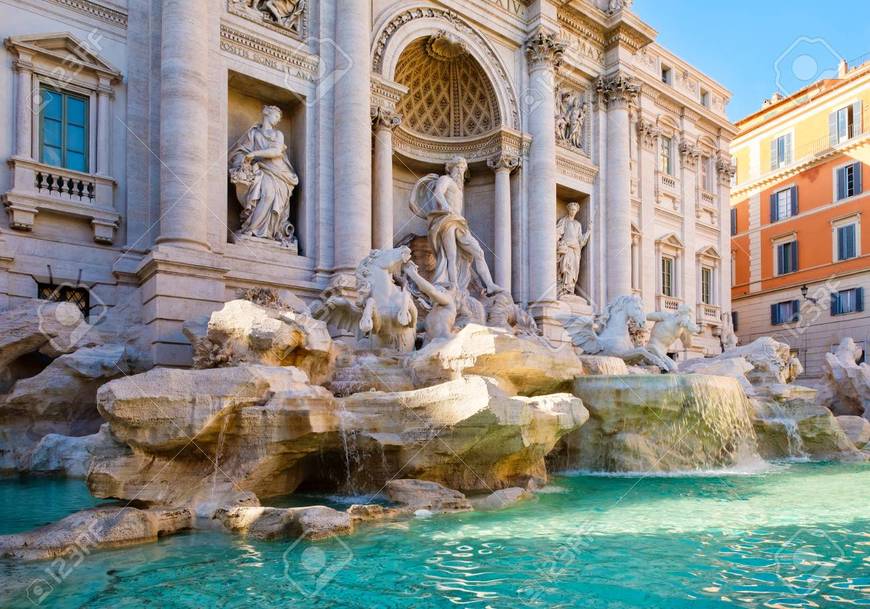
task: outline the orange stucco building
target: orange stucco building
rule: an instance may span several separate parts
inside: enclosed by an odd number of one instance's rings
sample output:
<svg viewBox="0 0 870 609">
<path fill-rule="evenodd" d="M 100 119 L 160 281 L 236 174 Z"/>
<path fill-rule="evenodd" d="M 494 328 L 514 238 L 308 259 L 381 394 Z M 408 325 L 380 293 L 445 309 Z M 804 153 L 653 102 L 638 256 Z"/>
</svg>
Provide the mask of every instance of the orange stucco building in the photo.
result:
<svg viewBox="0 0 870 609">
<path fill-rule="evenodd" d="M 741 132 L 731 146 L 737 171 L 732 188 L 732 296 L 736 330 L 743 345 L 761 336 L 771 336 L 789 344 L 804 365 L 807 379 L 821 376 L 823 356 L 847 335 L 865 348 L 870 346 L 870 319 L 864 294 L 870 290 L 870 228 L 866 225 L 870 206 L 870 172 L 867 168 L 870 161 L 870 62 L 851 69 L 843 62 L 837 77 L 819 81 L 786 98 L 775 95 L 761 110 L 736 123 Z"/>
</svg>

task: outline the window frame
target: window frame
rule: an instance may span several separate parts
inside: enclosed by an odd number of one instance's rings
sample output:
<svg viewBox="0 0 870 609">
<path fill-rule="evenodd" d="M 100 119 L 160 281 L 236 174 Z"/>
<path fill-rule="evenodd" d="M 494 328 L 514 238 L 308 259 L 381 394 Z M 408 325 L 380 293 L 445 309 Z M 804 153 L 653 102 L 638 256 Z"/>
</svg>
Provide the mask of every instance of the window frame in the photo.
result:
<svg viewBox="0 0 870 609">
<path fill-rule="evenodd" d="M 771 317 L 770 322 L 771 326 L 777 326 L 796 323 L 800 322 L 801 314 L 801 310 L 800 301 L 796 299 L 786 301 L 782 301 L 771 304 Z M 787 305 L 791 310 L 790 314 L 783 317 L 781 309 Z"/>
<path fill-rule="evenodd" d="M 662 64 L 661 67 L 661 79 L 662 83 L 673 86 L 673 69 L 669 66 Z"/>
<path fill-rule="evenodd" d="M 852 161 L 850 162 L 836 166 L 833 170 L 833 201 L 837 203 L 848 200 L 863 194 L 863 163 L 860 161 Z M 851 195 L 848 191 L 849 170 L 852 170 L 851 179 L 853 189 Z M 846 180 L 845 184 L 842 180 Z"/>
<path fill-rule="evenodd" d="M 770 148 L 771 152 L 770 165 L 771 171 L 775 171 L 788 166 L 793 162 L 794 156 L 794 131 L 789 131 L 771 139 L 771 144 Z M 782 141 L 782 146 L 779 145 Z"/>
<path fill-rule="evenodd" d="M 673 256 L 662 254 L 661 257 L 661 278 L 661 291 L 662 295 L 671 298 L 676 298 L 676 285 L 675 281 L 676 269 L 676 258 Z M 666 265 L 668 268 L 668 272 L 666 275 Z"/>
<path fill-rule="evenodd" d="M 800 270 L 799 261 L 798 239 L 795 235 L 791 235 L 774 241 L 773 246 L 774 277 L 779 277 L 795 273 Z M 788 265 L 789 270 L 781 270 L 780 262 L 787 260 L 784 258 L 780 259 L 780 248 L 784 248 L 788 246 L 792 246 L 792 252 L 788 257 Z"/>
<path fill-rule="evenodd" d="M 858 213 L 832 221 L 831 223 L 832 233 L 832 262 L 837 263 L 856 259 L 862 257 L 861 244 L 861 213 Z M 840 230 L 850 226 L 854 227 L 854 256 L 846 258 L 840 258 Z"/>
<path fill-rule="evenodd" d="M 700 291 L 701 301 L 702 304 L 711 306 L 715 305 L 714 298 L 714 268 L 707 265 L 702 265 L 700 271 L 700 281 L 701 287 Z"/>
<path fill-rule="evenodd" d="M 798 187 L 793 184 L 783 187 L 781 187 L 771 193 L 769 199 L 769 218 L 770 224 L 772 224 L 795 217 L 799 214 L 799 194 Z M 785 195 L 786 209 L 788 213 L 785 215 L 781 215 L 781 195 Z"/>
<path fill-rule="evenodd" d="M 46 141 L 45 123 L 46 119 L 45 114 L 48 105 L 44 103 L 39 112 L 38 121 L 38 150 L 39 162 L 46 165 L 80 173 L 92 173 L 91 160 L 91 138 L 92 134 L 91 115 L 91 96 L 66 89 L 53 87 L 45 83 L 39 83 L 40 99 L 47 95 L 55 95 L 61 98 L 60 135 L 60 164 L 51 163 L 46 159 L 45 150 L 47 146 Z M 68 103 L 71 98 L 84 104 L 84 124 L 71 126 L 80 127 L 84 130 L 83 145 L 83 150 L 74 152 L 82 155 L 84 162 L 84 168 L 71 167 L 68 160 L 68 155 L 70 151 L 68 140 L 68 132 L 70 125 L 68 117 Z M 59 148 L 53 145 L 49 148 Z"/>
<path fill-rule="evenodd" d="M 675 169 L 674 164 L 674 138 L 669 135 L 660 135 L 659 154 L 659 171 L 674 178 Z"/>
<path fill-rule="evenodd" d="M 859 313 L 863 313 L 865 309 L 864 304 L 864 291 L 863 287 L 859 286 L 836 291 L 831 293 L 831 301 L 830 312 L 832 317 Z M 851 307 L 849 310 L 843 310 L 843 299 L 844 295 L 849 295 Z"/>
</svg>

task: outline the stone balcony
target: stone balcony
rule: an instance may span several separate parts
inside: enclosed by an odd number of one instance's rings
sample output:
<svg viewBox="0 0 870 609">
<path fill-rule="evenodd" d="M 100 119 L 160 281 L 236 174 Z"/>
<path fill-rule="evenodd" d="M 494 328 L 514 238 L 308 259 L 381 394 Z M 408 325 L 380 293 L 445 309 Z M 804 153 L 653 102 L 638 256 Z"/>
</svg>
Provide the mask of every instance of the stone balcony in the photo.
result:
<svg viewBox="0 0 870 609">
<path fill-rule="evenodd" d="M 672 313 L 677 311 L 682 302 L 680 298 L 658 294 L 657 297 L 657 310 L 664 311 Z"/>
<path fill-rule="evenodd" d="M 721 310 L 719 306 L 710 304 L 698 303 L 696 314 L 696 319 L 699 324 L 703 324 L 717 326 L 721 325 Z"/>
<path fill-rule="evenodd" d="M 12 175 L 12 189 L 0 198 L 8 213 L 11 229 L 23 231 L 32 231 L 37 213 L 42 211 L 90 221 L 95 242 L 112 245 L 121 218 L 114 208 L 113 204 L 115 181 L 110 177 L 51 166 L 27 158 L 13 157 L 8 160 Z"/>
</svg>

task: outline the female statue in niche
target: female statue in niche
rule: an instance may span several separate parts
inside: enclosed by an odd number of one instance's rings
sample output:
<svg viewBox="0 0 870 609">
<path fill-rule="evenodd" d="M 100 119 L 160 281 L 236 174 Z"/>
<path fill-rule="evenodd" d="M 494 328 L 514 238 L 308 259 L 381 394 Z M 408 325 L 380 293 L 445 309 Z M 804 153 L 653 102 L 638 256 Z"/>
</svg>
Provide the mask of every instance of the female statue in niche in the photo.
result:
<svg viewBox="0 0 870 609">
<path fill-rule="evenodd" d="M 237 195 L 242 207 L 241 213 L 242 227 L 236 234 L 278 241 L 285 247 L 296 248 L 295 228 L 290 221 L 290 199 L 299 179 L 287 157 L 283 133 L 276 128 L 282 116 L 281 110 L 274 106 L 265 106 L 262 111 L 262 122 L 251 127 L 230 152 L 229 169 L 231 182 L 235 185 Z"/>
</svg>

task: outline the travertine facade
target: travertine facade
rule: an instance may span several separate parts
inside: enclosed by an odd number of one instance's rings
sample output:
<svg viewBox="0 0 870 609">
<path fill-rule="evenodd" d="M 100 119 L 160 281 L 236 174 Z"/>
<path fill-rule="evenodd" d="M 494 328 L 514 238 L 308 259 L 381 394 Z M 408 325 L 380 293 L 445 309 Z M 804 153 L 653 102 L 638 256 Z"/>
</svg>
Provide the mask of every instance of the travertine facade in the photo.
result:
<svg viewBox="0 0 870 609">
<path fill-rule="evenodd" d="M 630 12 L 630 2 L 601 0 L 456 0 L 409 2 L 390 0 L 161 0 L 24 0 L 0 3 L 4 47 L 0 78 L 7 109 L 0 152 L 10 168 L 0 173 L 0 193 L 7 212 L 0 221 L 0 307 L 50 293 L 55 286 L 88 290 L 92 317 L 129 297 L 142 301 L 148 338 L 158 363 L 185 365 L 192 349 L 180 328 L 183 320 L 214 311 L 244 288 L 263 286 L 286 290 L 307 301 L 344 292 L 354 283 L 347 278 L 372 249 L 408 245 L 418 263 L 427 255 L 426 224 L 408 205 L 415 183 L 457 156 L 467 160 L 463 213 L 496 283 L 532 314 L 546 337 L 563 339 L 558 314 L 598 311 L 617 296 L 639 295 L 646 309 L 673 312 L 687 305 L 701 330 L 687 356 L 718 352 L 722 312 L 730 312 L 728 209 L 731 171 L 729 143 L 735 132 L 724 115 L 729 92 L 655 43 L 656 32 Z M 588 241 L 580 256 L 575 293 L 559 283 L 574 273 L 559 273 L 559 222 L 573 201 Z"/>
</svg>

